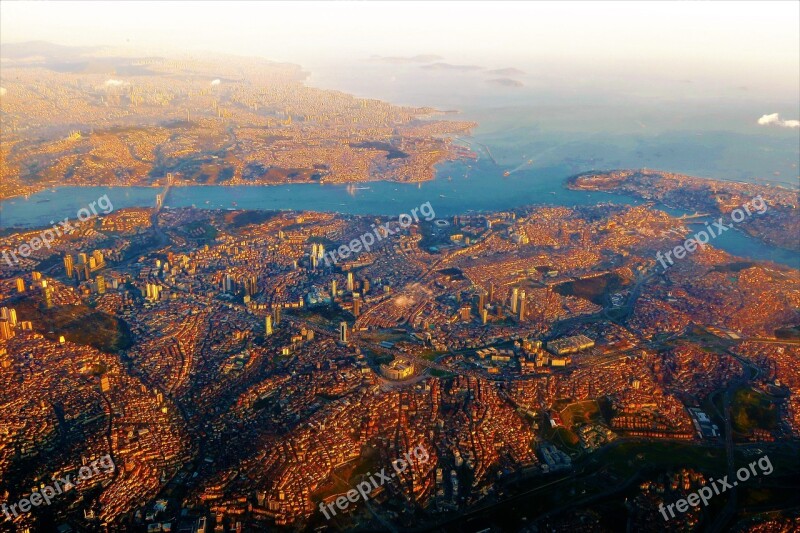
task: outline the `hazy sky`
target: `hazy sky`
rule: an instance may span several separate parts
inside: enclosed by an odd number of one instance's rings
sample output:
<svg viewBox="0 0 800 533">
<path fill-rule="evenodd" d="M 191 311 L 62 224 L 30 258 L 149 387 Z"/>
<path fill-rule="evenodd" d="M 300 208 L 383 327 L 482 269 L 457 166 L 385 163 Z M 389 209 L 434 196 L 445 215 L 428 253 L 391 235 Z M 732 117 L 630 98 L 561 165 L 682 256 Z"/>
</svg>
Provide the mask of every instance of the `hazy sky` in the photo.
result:
<svg viewBox="0 0 800 533">
<path fill-rule="evenodd" d="M 140 49 L 210 50 L 308 63 L 382 55 L 439 54 L 451 62 L 472 62 L 491 67 L 522 66 L 539 63 L 580 65 L 621 70 L 678 70 L 682 75 L 726 78 L 733 82 L 760 81 L 764 86 L 795 92 L 800 88 L 800 2 L 564 2 L 560 3 L 534 2 L 291 2 L 13 2 L 0 2 L 0 37 L 4 43 L 41 39 L 61 44 L 125 46 Z"/>
</svg>

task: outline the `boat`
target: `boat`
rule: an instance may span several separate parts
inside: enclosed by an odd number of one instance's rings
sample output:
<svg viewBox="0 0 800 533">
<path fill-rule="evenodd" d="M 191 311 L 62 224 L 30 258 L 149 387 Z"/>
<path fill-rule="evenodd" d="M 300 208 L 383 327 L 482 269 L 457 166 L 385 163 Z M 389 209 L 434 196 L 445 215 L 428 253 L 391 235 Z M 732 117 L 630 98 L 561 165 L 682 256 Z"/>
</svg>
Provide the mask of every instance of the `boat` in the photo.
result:
<svg viewBox="0 0 800 533">
<path fill-rule="evenodd" d="M 505 171 L 503 174 L 504 177 L 508 177 L 510 175 L 510 171 Z"/>
<path fill-rule="evenodd" d="M 442 194 L 440 194 L 439 197 L 442 198 L 446 198 L 446 196 Z"/>
</svg>

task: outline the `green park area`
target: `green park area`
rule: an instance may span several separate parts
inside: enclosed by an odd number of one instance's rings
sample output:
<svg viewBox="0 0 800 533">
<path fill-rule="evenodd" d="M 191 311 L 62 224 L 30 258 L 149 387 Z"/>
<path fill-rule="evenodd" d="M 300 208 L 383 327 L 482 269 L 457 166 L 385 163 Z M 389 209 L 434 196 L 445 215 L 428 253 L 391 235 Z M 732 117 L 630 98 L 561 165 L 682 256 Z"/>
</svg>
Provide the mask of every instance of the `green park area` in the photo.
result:
<svg viewBox="0 0 800 533">
<path fill-rule="evenodd" d="M 748 434 L 755 429 L 772 430 L 778 426 L 778 405 L 763 393 L 747 388 L 740 388 L 734 395 L 731 406 L 731 414 L 733 427 L 736 432 Z"/>
<path fill-rule="evenodd" d="M 132 345 L 131 335 L 125 322 L 106 313 L 94 310 L 85 305 L 71 305 L 59 306 L 48 309 L 44 307 L 35 298 L 24 298 L 15 304 L 19 319 L 32 321 L 34 330 L 55 341 L 62 335 L 67 340 L 74 343 L 92 346 L 102 351 L 114 353 L 126 349 Z"/>
</svg>

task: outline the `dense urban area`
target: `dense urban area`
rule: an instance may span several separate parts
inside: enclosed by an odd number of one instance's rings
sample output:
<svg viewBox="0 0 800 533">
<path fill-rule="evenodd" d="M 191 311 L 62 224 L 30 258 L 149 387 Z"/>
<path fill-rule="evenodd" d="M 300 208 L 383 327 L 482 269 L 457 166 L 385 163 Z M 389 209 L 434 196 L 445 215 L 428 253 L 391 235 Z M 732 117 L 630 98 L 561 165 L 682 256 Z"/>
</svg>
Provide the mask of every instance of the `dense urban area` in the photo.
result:
<svg viewBox="0 0 800 533">
<path fill-rule="evenodd" d="M 361 216 L 318 212 L 167 208 L 169 188 L 189 184 L 269 184 L 302 181 L 430 180 L 438 162 L 475 156 L 451 141 L 474 124 L 436 118 L 435 109 L 406 108 L 307 87 L 298 67 L 255 60 L 200 61 L 141 58 L 122 61 L 126 82 L 92 74 L 91 63 L 3 70 L 1 197 L 9 198 L 63 185 L 153 185 L 154 207 L 102 211 L 42 245 L 42 228 L 4 228 L 1 242 L 0 281 L 0 531 L 247 531 L 280 530 L 603 531 L 682 531 L 725 525 L 734 531 L 790 531 L 800 529 L 800 455 L 800 269 L 736 257 L 709 243 L 664 266 L 656 255 L 684 243 L 697 229 L 759 196 L 769 208 L 742 221 L 740 230 L 768 244 L 797 250 L 797 191 L 639 170 L 589 173 L 569 179 L 566 188 L 627 192 L 648 201 L 642 205 L 530 206 L 503 211 L 434 217 L 435 197 L 413 217 Z M 669 519 L 658 510 L 766 455 L 775 469 Z M 37 508 L 30 506 L 42 488 L 106 455 L 115 464 Z M 664 205 L 697 212 L 698 218 L 670 216 Z M 353 489 L 373 485 L 363 498 Z"/>
</svg>

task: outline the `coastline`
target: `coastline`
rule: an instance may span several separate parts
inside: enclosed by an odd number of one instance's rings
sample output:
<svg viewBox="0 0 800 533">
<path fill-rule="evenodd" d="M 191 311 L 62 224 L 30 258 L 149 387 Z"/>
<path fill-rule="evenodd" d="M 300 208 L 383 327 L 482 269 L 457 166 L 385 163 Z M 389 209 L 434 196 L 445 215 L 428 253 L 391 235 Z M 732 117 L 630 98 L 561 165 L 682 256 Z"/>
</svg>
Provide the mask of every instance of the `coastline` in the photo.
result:
<svg viewBox="0 0 800 533">
<path fill-rule="evenodd" d="M 278 183 L 172 183 L 170 187 L 175 188 L 198 187 L 267 187 L 293 185 L 329 185 L 346 186 L 380 182 L 400 184 L 413 184 L 430 182 L 436 180 L 435 176 L 424 180 L 402 181 L 383 179 L 338 182 L 324 181 L 290 181 Z M 65 184 L 67 185 L 47 186 L 37 187 L 35 191 L 0 198 L 0 203 L 27 196 L 32 196 L 51 189 L 76 188 L 95 188 L 99 187 L 123 189 L 134 188 L 148 188 L 159 190 L 164 188 L 166 184 L 131 184 L 127 185 L 107 184 Z"/>
</svg>

